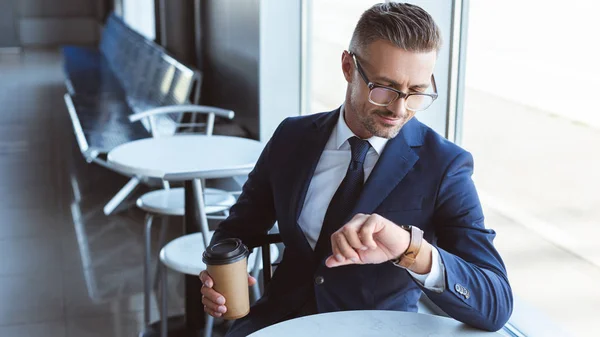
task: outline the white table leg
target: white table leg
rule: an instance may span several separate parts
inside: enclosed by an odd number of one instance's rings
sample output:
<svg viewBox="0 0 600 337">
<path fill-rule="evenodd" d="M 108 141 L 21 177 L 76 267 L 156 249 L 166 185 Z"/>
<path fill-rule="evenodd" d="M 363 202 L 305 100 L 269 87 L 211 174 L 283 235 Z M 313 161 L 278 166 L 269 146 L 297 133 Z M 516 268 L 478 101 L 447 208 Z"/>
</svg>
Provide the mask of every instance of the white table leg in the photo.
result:
<svg viewBox="0 0 600 337">
<path fill-rule="evenodd" d="M 210 241 L 208 236 L 209 232 L 208 222 L 205 210 L 205 206 L 204 199 L 202 183 L 200 179 L 195 179 L 192 181 L 193 189 L 197 202 L 197 206 L 201 229 L 202 234 L 204 239 L 205 249 L 209 245 Z"/>
</svg>

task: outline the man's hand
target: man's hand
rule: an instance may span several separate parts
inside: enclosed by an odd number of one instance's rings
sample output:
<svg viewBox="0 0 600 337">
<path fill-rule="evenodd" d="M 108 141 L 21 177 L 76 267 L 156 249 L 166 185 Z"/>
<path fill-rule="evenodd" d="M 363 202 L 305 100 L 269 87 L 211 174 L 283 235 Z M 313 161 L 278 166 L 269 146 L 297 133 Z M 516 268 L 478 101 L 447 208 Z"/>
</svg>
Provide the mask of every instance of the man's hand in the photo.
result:
<svg viewBox="0 0 600 337">
<path fill-rule="evenodd" d="M 204 305 L 204 311 L 210 315 L 217 318 L 221 317 L 225 313 L 227 312 L 227 308 L 225 304 L 225 300 L 224 296 L 217 292 L 213 288 L 214 282 L 210 276 L 207 271 L 203 271 L 198 275 L 203 285 L 201 289 L 202 297 L 202 302 Z M 251 286 L 256 283 L 256 279 L 249 275 L 248 278 L 248 285 Z"/>
<path fill-rule="evenodd" d="M 345 225 L 331 236 L 332 251 L 333 255 L 326 260 L 327 267 L 334 267 L 351 264 L 379 264 L 397 258 L 407 250 L 410 242 L 410 233 L 400 227 L 392 222 L 376 214 L 367 215 L 363 214 L 357 214 Z"/>
</svg>

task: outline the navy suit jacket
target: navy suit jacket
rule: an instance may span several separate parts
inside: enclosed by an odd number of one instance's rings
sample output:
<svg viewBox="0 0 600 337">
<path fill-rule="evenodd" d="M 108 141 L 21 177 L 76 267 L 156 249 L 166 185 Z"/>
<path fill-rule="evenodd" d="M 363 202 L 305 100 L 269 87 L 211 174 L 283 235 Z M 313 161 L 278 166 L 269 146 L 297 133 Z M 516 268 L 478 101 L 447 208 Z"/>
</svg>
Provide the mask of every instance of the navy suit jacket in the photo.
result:
<svg viewBox="0 0 600 337">
<path fill-rule="evenodd" d="M 484 216 L 471 175 L 473 171 L 473 160 L 469 153 L 445 139 L 413 117 L 395 138 L 389 140 L 375 167 L 364 186 L 362 194 L 348 220 L 356 213 L 378 214 L 397 224 L 416 225 L 424 231 L 424 238 L 438 249 L 445 268 L 445 291 L 434 292 L 421 287 L 407 271 L 390 263 L 371 265 L 352 265 L 328 269 L 323 263 L 330 253 L 316 256 L 297 223 L 309 184 L 325 145 L 338 119 L 340 109 L 326 113 L 288 118 L 282 122 L 265 148 L 244 187 L 237 204 L 232 207 L 228 219 L 220 223 L 212 242 L 228 237 L 236 237 L 253 247 L 277 222 L 285 248 L 282 259 L 265 294 L 253 307 L 247 319 L 260 321 L 263 326 L 275 323 L 301 307 L 309 295 L 315 297 L 318 312 L 349 310 L 390 310 L 417 311 L 417 301 L 423 292 L 451 317 L 475 327 L 492 331 L 499 330 L 507 321 L 512 311 L 512 293 L 502 259 L 493 245 L 494 231 L 484 227 Z M 313 280 L 319 275 L 326 281 L 317 285 Z"/>
</svg>

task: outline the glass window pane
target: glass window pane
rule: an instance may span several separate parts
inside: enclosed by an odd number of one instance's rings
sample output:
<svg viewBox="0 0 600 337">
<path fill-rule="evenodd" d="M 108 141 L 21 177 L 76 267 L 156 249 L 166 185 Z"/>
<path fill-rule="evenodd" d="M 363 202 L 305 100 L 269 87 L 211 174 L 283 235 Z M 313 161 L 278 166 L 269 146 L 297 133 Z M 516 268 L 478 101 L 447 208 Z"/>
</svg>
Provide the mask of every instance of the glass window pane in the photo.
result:
<svg viewBox="0 0 600 337">
<path fill-rule="evenodd" d="M 123 9 L 124 21 L 133 28 L 148 39 L 153 40 L 155 39 L 155 4 L 154 0 L 122 0 L 123 4 Z"/>
<path fill-rule="evenodd" d="M 597 30 L 597 15 L 600 11 L 600 3 L 589 0 L 576 0 L 569 2 L 537 0 L 510 0 L 499 2 L 480 0 L 471 0 L 470 5 L 463 135 L 463 146 L 473 153 L 475 161 L 475 180 L 486 212 L 487 224 L 498 232 L 496 244 L 505 261 L 514 293 L 521 302 L 577 336 L 584 336 L 596 330 L 595 321 L 600 303 L 600 256 L 597 239 L 600 234 L 600 151 L 596 148 L 600 141 L 600 117 L 593 93 L 600 90 L 600 64 L 597 59 L 597 48 L 589 33 Z"/>
<path fill-rule="evenodd" d="M 309 34 L 308 39 L 307 53 L 308 60 L 307 64 L 308 78 L 308 110 L 302 113 L 314 113 L 332 110 L 341 105 L 345 96 L 346 82 L 343 76 L 341 66 L 341 56 L 343 51 L 347 49 L 355 26 L 362 13 L 372 5 L 381 1 L 359 0 L 314 0 L 309 2 L 307 17 Z"/>
</svg>

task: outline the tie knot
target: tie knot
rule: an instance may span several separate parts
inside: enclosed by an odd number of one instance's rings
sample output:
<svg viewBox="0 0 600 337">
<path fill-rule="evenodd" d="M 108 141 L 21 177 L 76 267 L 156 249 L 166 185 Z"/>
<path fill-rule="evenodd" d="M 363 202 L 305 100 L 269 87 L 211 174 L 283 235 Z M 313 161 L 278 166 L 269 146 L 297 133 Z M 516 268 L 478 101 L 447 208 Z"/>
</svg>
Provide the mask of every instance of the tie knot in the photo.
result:
<svg viewBox="0 0 600 337">
<path fill-rule="evenodd" d="M 370 145 L 368 141 L 360 139 L 354 136 L 348 139 L 351 147 L 352 161 L 363 163 L 370 147 Z"/>
</svg>

